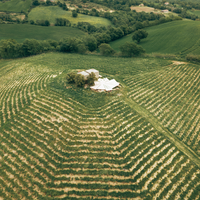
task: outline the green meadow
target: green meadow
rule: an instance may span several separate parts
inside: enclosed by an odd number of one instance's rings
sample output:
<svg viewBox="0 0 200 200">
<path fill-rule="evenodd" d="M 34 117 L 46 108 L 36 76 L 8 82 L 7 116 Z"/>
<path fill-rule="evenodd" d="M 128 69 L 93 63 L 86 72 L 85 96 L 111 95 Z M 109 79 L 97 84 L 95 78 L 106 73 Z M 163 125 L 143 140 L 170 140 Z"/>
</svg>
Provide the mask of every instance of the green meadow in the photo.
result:
<svg viewBox="0 0 200 200">
<path fill-rule="evenodd" d="M 140 45 L 145 49 L 147 53 L 152 53 L 157 52 L 155 53 L 178 54 L 183 54 L 183 55 L 191 53 L 194 54 L 200 54 L 200 48 L 199 44 L 200 40 L 199 41 L 200 35 L 200 22 L 198 21 L 185 20 L 181 21 L 175 21 L 151 27 L 149 27 L 145 29 L 148 33 L 148 37 L 145 39 L 141 40 Z M 117 51 L 119 51 L 119 47 L 125 42 L 128 41 L 132 41 L 132 34 L 129 35 L 124 37 L 116 41 L 110 43 L 111 47 Z"/>
<path fill-rule="evenodd" d="M 78 17 L 74 18 L 73 16 L 72 18 L 72 12 L 70 11 L 66 11 L 62 10 L 62 8 L 55 6 L 50 6 L 46 7 L 37 7 L 31 10 L 31 11 L 28 16 L 28 19 L 36 21 L 37 20 L 49 20 L 51 24 L 56 22 L 56 18 L 64 18 L 68 19 L 71 23 L 72 24 L 76 24 L 79 22 L 88 22 L 93 25 L 98 26 L 106 26 L 111 25 L 111 22 L 108 20 L 104 18 L 91 16 L 85 15 L 78 13 Z"/>
<path fill-rule="evenodd" d="M 4 2 L 0 1 L 0 11 L 16 12 L 17 12 L 26 11 L 24 12 L 28 11 L 28 10 L 32 4 L 32 0 L 24 0 L 26 1 L 20 0 L 9 0 L 11 1 L 6 1 Z"/>
<path fill-rule="evenodd" d="M 26 38 L 29 39 L 46 40 L 48 39 L 59 40 L 65 37 L 81 37 L 85 35 L 86 34 L 82 31 L 76 28 L 68 27 L 61 27 L 49 26 L 49 27 L 33 25 L 25 24 L 0 24 L 0 31 L 1 29 L 0 36 L 0 40 L 5 39 L 14 39 L 18 42 L 23 42 Z"/>
</svg>

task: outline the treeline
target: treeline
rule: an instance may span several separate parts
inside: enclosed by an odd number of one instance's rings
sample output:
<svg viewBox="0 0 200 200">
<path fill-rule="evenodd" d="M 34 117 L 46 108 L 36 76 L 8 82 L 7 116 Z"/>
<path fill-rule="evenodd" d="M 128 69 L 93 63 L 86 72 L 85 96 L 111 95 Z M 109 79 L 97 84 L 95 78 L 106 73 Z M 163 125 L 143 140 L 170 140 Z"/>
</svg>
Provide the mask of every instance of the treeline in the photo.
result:
<svg viewBox="0 0 200 200">
<path fill-rule="evenodd" d="M 53 40 L 42 41 L 38 41 L 34 39 L 26 39 L 23 43 L 19 43 L 12 39 L 4 40 L 3 39 L 0 43 L 0 58 L 13 58 L 26 57 L 39 54 L 50 51 L 55 51 L 69 53 L 78 53 L 83 54 L 89 51 L 91 52 L 97 49 L 98 45 L 97 39 L 92 36 L 87 36 L 81 39 L 79 39 L 74 37 L 66 38 L 63 39 L 58 42 Z M 145 52 L 145 51 L 142 47 L 132 42 L 129 43 L 123 44 L 121 48 L 120 46 L 121 51 L 121 55 L 126 56 L 137 56 Z M 106 56 L 111 55 L 113 55 L 115 52 L 110 46 L 109 44 L 103 44 L 99 45 L 101 54 Z"/>
</svg>

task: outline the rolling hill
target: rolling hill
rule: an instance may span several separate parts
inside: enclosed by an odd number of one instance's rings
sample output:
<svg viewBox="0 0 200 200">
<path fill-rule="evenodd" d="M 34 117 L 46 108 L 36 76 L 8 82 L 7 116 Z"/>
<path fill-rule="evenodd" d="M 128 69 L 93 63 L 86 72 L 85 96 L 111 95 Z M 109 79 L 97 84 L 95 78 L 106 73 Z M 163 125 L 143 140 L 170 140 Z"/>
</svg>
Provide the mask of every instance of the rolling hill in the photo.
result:
<svg viewBox="0 0 200 200">
<path fill-rule="evenodd" d="M 76 28 L 68 27 L 60 27 L 50 26 L 48 27 L 35 25 L 25 24 L 0 24 L 1 33 L 0 34 L 0 40 L 3 39 L 14 39 L 18 42 L 23 42 L 26 38 L 29 39 L 45 40 L 50 39 L 57 40 L 57 41 L 61 39 L 69 36 L 70 37 L 81 37 L 85 36 L 85 33 L 82 31 Z"/>
<path fill-rule="evenodd" d="M 118 200 L 127 199 L 156 199 L 161 200 L 183 199 L 188 200 L 200 198 L 200 140 L 199 136 L 200 118 L 199 106 L 200 70 L 199 65 L 152 58 L 122 58 L 56 53 L 49 53 L 27 58 L 12 60 L 0 60 L 0 167 L 0 198 L 4 200 L 11 199 L 46 199 L 51 200 L 68 199 L 73 200 L 80 199 L 84 200 L 93 199 L 114 199 Z M 71 70 L 95 68 L 105 77 L 115 78 L 123 86 L 118 90 L 108 93 L 100 93 L 94 92 L 89 89 L 83 89 L 66 83 L 66 74 Z"/>
<path fill-rule="evenodd" d="M 140 45 L 145 49 L 147 53 L 152 53 L 154 52 L 168 54 L 179 54 L 183 55 L 190 54 L 200 54 L 200 22 L 198 21 L 182 20 L 184 21 L 175 21 L 151 27 L 149 27 L 145 29 L 148 33 L 148 37 L 140 42 Z M 119 46 L 125 42 L 128 41 L 132 41 L 131 37 L 133 36 L 131 34 L 118 40 L 110 43 L 111 47 L 115 49 L 117 51 L 119 51 Z"/>
<path fill-rule="evenodd" d="M 19 12 L 23 11 L 27 12 L 31 6 L 32 4 L 32 0 L 25 0 L 27 1 L 21 0 L 10 0 L 8 1 L 0 1 L 0 11 L 11 12 L 16 12 L 21 13 Z"/>
<path fill-rule="evenodd" d="M 51 24 L 56 22 L 56 18 L 64 18 L 68 19 L 71 23 L 72 24 L 76 24 L 79 22 L 88 22 L 93 25 L 98 26 L 106 26 L 111 25 L 111 22 L 108 20 L 104 18 L 91 16 L 85 15 L 78 13 L 78 17 L 74 18 L 73 16 L 72 18 L 72 12 L 70 11 L 66 11 L 62 10 L 62 8 L 55 6 L 50 6 L 46 7 L 37 7 L 31 10 L 31 11 L 28 16 L 28 19 L 36 21 L 37 20 L 49 20 Z"/>
</svg>

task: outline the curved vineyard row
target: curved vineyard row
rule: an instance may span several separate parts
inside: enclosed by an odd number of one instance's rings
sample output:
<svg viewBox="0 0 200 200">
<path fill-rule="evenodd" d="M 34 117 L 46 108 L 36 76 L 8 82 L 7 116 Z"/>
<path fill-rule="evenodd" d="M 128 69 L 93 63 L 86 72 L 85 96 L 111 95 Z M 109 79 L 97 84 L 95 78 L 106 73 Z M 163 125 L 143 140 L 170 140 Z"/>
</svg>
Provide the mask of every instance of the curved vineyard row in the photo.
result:
<svg viewBox="0 0 200 200">
<path fill-rule="evenodd" d="M 124 79 L 130 89 L 129 96 L 131 98 L 140 105 L 144 107 L 148 110 L 161 122 L 163 126 L 168 128 L 171 132 L 177 135 L 180 139 L 182 141 L 194 150 L 200 155 L 200 137 L 199 133 L 200 129 L 200 69 L 192 66 L 186 65 L 182 65 L 176 66 L 172 65 L 164 69 L 147 74 L 143 75 L 138 75 L 134 77 L 128 77 Z"/>
<path fill-rule="evenodd" d="M 171 143 L 154 129 L 144 118 L 134 111 L 130 111 L 130 107 L 118 99 L 114 99 L 104 106 L 94 109 L 88 108 L 70 98 L 65 99 L 58 93 L 46 90 L 41 91 L 34 96 L 26 95 L 35 91 L 39 90 L 41 86 L 45 84 L 46 76 L 38 76 L 30 87 L 25 84 L 29 79 L 25 78 L 21 80 L 21 84 L 13 91 L 9 87 L 4 91 L 11 91 L 6 93 L 1 101 L 6 109 L 3 109 L 5 118 L 9 120 L 9 126 L 2 127 L 0 133 L 1 140 L 0 149 L 0 196 L 4 199 L 124 199 L 145 198 L 147 197 L 155 199 L 198 199 L 200 188 L 200 170 L 182 153 Z M 27 98 L 26 109 L 22 109 L 20 112 L 9 119 L 7 116 L 14 114 L 13 109 L 7 106 L 7 98 L 11 99 L 16 97 L 20 91 L 25 103 Z M 30 96 L 35 97 L 30 100 Z M 21 102 L 20 97 L 18 102 Z"/>
<path fill-rule="evenodd" d="M 36 73 L 34 74 L 26 74 L 26 78 L 22 77 L 9 83 L 6 85 L 1 86 L 0 91 L 0 127 L 1 127 L 3 123 L 4 123 L 23 108 L 24 108 L 25 105 L 29 105 L 31 101 L 36 95 L 38 92 L 46 87 L 47 80 L 49 79 L 49 75 L 45 74 L 42 74 Z"/>
</svg>

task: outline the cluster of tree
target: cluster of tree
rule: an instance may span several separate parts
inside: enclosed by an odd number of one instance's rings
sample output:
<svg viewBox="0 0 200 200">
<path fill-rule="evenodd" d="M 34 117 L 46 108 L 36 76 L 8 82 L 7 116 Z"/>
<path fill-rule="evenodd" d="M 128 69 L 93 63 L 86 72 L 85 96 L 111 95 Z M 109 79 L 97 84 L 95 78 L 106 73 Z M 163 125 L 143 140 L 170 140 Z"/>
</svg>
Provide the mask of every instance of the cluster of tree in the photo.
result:
<svg viewBox="0 0 200 200">
<path fill-rule="evenodd" d="M 36 23 L 34 20 L 30 20 L 30 24 L 35 25 L 46 26 L 50 26 L 50 22 L 47 20 L 36 20 Z"/>
<path fill-rule="evenodd" d="M 73 10 L 72 13 L 72 17 L 76 18 L 78 16 L 78 12 L 75 10 Z"/>
<path fill-rule="evenodd" d="M 144 31 L 146 30 L 140 29 L 136 31 L 135 31 L 132 37 L 132 40 L 135 41 L 135 40 L 139 43 L 141 39 L 143 39 L 147 37 L 148 36 L 148 32 Z"/>
<path fill-rule="evenodd" d="M 7 40 L 1 40 L 0 45 L 0 57 L 5 58 L 10 58 L 25 57 L 33 55 L 40 54 L 40 53 L 56 49 L 56 48 L 58 44 L 57 42 L 51 40 L 47 41 L 38 41 L 34 39 L 28 40 L 30 39 L 26 39 L 23 43 L 18 43 L 14 40 L 13 39 L 9 39 Z"/>
<path fill-rule="evenodd" d="M 39 6 L 39 5 L 48 6 L 58 6 L 62 8 L 62 9 L 67 11 L 68 10 L 67 6 L 65 2 L 61 3 L 60 1 L 55 2 L 51 2 L 50 0 L 45 1 L 47 2 L 42 2 L 38 0 L 33 0 L 32 5 L 32 7 Z"/>
<path fill-rule="evenodd" d="M 64 18 L 56 18 L 56 21 L 55 26 L 66 26 L 70 27 L 71 25 L 70 21 Z"/>
<path fill-rule="evenodd" d="M 12 58 L 25 57 L 38 54 L 49 51 L 56 51 L 70 53 L 84 53 L 87 51 L 93 51 L 97 49 L 97 40 L 92 36 L 86 36 L 86 37 L 82 39 L 74 38 L 67 38 L 63 39 L 58 42 L 53 40 L 42 41 L 38 41 L 34 39 L 26 39 L 23 43 L 19 43 L 12 39 L 5 40 L 1 40 L 0 45 L 0 58 Z M 145 52 L 143 48 L 136 44 L 132 42 L 130 44 L 128 43 L 125 44 L 120 47 L 122 56 L 137 56 Z M 102 55 L 109 56 L 115 54 L 115 51 L 111 48 L 109 44 L 103 44 L 99 45 L 100 52 Z"/>
<path fill-rule="evenodd" d="M 176 8 L 172 11 L 174 12 L 178 14 L 179 14 L 180 17 L 185 18 L 191 19 L 194 20 L 198 19 L 198 16 L 194 14 L 188 13 L 186 9 Z"/>
<path fill-rule="evenodd" d="M 200 56 L 198 55 L 187 55 L 186 58 L 186 60 L 198 63 L 200 63 Z"/>
<path fill-rule="evenodd" d="M 97 80 L 97 79 L 94 73 L 93 72 L 89 74 L 88 78 L 86 80 L 83 75 L 75 73 L 76 72 L 71 72 L 67 74 L 66 78 L 68 83 L 76 84 L 76 86 L 80 87 L 84 87 L 85 84 L 87 84 L 91 86 L 94 85 L 94 81 Z"/>
</svg>

